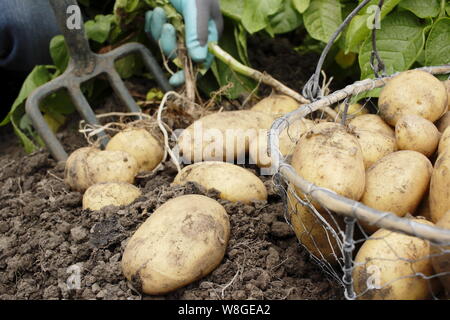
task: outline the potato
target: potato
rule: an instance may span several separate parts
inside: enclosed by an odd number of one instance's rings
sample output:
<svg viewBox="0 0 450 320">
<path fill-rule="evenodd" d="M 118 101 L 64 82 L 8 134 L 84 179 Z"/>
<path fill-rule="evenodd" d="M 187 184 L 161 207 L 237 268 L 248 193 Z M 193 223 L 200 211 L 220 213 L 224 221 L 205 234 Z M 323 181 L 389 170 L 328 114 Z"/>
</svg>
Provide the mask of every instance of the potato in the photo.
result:
<svg viewBox="0 0 450 320">
<path fill-rule="evenodd" d="M 187 285 L 205 276 L 211 272 L 219 265 L 225 254 L 230 234 L 230 225 L 227 213 L 223 207 L 217 201 L 201 195 L 186 195 L 168 201 L 160 207 L 141 225 L 128 242 L 122 258 L 122 269 L 125 276 L 137 290 L 150 295 L 162 295 Z"/>
<path fill-rule="evenodd" d="M 364 115 L 358 116 L 349 122 L 349 126 L 353 127 L 360 130 L 364 130 L 373 132 L 377 132 L 385 135 L 391 137 L 395 138 L 395 133 L 393 129 L 387 124 L 377 115 L 371 114 Z"/>
<path fill-rule="evenodd" d="M 401 73 L 389 81 L 381 91 L 379 99 L 379 106 L 380 116 L 390 125 L 395 126 L 397 122 L 402 116 L 410 114 L 420 116 L 432 122 L 437 120 L 447 111 L 448 95 L 444 84 L 432 75 L 424 71 L 418 70 L 410 70 Z"/>
<path fill-rule="evenodd" d="M 253 106 L 250 110 L 261 112 L 278 117 L 293 111 L 300 107 L 300 104 L 294 99 L 290 97 L 285 95 L 280 95 L 274 94 L 265 98 Z"/>
<path fill-rule="evenodd" d="M 432 156 L 436 150 L 440 139 L 440 133 L 433 123 L 417 115 L 410 114 L 404 116 L 399 119 L 395 127 L 395 131 L 398 148 L 401 150 L 410 150 L 419 152 L 428 157 Z"/>
<path fill-rule="evenodd" d="M 355 129 L 354 132 L 356 136 L 361 147 L 364 163 L 366 169 L 373 165 L 377 161 L 387 155 L 396 151 L 397 151 L 397 145 L 396 141 L 393 137 L 382 134 L 376 131 L 371 131 L 360 129 Z"/>
<path fill-rule="evenodd" d="M 369 112 L 365 107 L 358 103 L 352 103 L 354 104 L 349 104 L 347 112 L 347 119 L 351 119 L 361 115 L 368 114 Z M 345 103 L 340 103 L 335 109 L 336 112 L 342 117 L 345 111 L 345 107 L 346 107 Z"/>
<path fill-rule="evenodd" d="M 236 159 L 244 161 L 246 153 L 249 147 L 249 141 L 259 134 L 260 132 L 264 132 L 271 127 L 274 117 L 261 112 L 246 110 L 234 111 L 216 113 L 208 115 L 196 121 L 184 131 L 179 138 L 178 145 L 182 155 L 187 161 L 194 162 L 198 162 L 211 160 L 231 162 Z"/>
<path fill-rule="evenodd" d="M 436 125 L 439 131 L 442 133 L 446 130 L 446 128 L 450 127 L 450 111 L 447 111 L 436 123 Z"/>
<path fill-rule="evenodd" d="M 136 159 L 128 153 L 121 151 L 102 151 L 92 148 L 81 148 L 72 153 L 66 162 L 65 171 L 65 181 L 71 189 L 82 192 L 94 184 L 106 182 L 122 182 L 133 183 L 135 177 L 138 172 L 138 164 Z"/>
<path fill-rule="evenodd" d="M 279 137 L 279 150 L 284 157 L 288 157 L 292 155 L 294 151 L 297 142 L 303 134 L 304 134 L 314 126 L 314 122 L 307 119 L 299 119 L 290 124 L 289 127 L 282 131 Z M 259 135 L 251 140 L 250 145 L 249 152 L 251 160 L 259 166 L 263 168 L 271 166 L 271 158 L 268 153 L 268 132 Z"/>
<path fill-rule="evenodd" d="M 384 229 L 379 229 L 370 239 L 366 240 L 358 252 L 355 259 L 355 267 L 353 271 L 354 288 L 359 299 L 372 300 L 415 300 L 426 299 L 430 297 L 431 293 L 428 281 L 432 281 L 432 288 L 436 281 L 423 279 L 419 274 L 420 273 L 426 276 L 433 276 L 433 270 L 430 257 L 430 242 L 418 238 L 409 236 Z M 413 219 L 417 222 L 429 225 L 433 225 L 432 223 L 422 219 Z"/>
<path fill-rule="evenodd" d="M 413 214 L 426 193 L 428 188 L 433 167 L 429 159 L 419 152 L 413 151 L 397 151 L 386 156 L 378 161 L 367 170 L 366 175 L 366 188 L 361 200 L 362 203 L 377 210 L 391 212 L 401 217 L 409 213 Z M 379 228 L 363 224 L 365 228 L 368 232 L 373 232 Z"/>
<path fill-rule="evenodd" d="M 267 201 L 267 191 L 263 182 L 255 175 L 249 171 L 241 167 L 228 163 L 211 161 L 207 162 L 197 163 L 186 167 L 175 177 L 173 185 L 181 185 L 190 182 L 195 182 L 207 189 L 215 189 L 220 192 L 220 198 L 234 202 L 252 203 L 250 202 L 257 200 Z"/>
<path fill-rule="evenodd" d="M 440 139 L 439 143 L 438 154 L 441 154 L 445 152 L 446 151 L 450 151 L 450 128 L 447 128 L 443 133 Z"/>
<path fill-rule="evenodd" d="M 141 196 L 142 192 L 136 187 L 128 183 L 118 183 L 114 182 L 112 183 L 99 183 L 88 188 L 84 194 L 82 202 L 84 210 L 98 211 L 105 207 L 113 205 L 114 206 L 124 206 L 132 203 Z"/>
<path fill-rule="evenodd" d="M 164 155 L 164 149 L 158 139 L 145 129 L 141 128 L 130 128 L 116 134 L 109 142 L 106 147 L 106 150 L 113 151 L 124 151 L 129 153 L 137 160 L 140 172 L 145 171 L 150 171 L 156 168 L 162 160 Z"/>
<path fill-rule="evenodd" d="M 432 174 L 430 186 L 430 203 L 431 215 L 433 222 L 437 222 L 443 217 L 446 212 L 450 210 L 450 150 L 448 150 L 443 153 L 439 155 L 438 159 L 436 161 L 434 169 Z"/>
<path fill-rule="evenodd" d="M 438 274 L 443 274 L 437 278 L 439 278 L 447 292 L 447 296 L 450 296 L 450 245 L 446 246 L 437 246 L 432 244 L 431 250 L 432 256 L 431 260 L 435 271 Z M 436 223 L 436 227 L 444 229 L 450 230 L 450 210 Z M 444 254 L 444 250 L 446 251 Z"/>
</svg>

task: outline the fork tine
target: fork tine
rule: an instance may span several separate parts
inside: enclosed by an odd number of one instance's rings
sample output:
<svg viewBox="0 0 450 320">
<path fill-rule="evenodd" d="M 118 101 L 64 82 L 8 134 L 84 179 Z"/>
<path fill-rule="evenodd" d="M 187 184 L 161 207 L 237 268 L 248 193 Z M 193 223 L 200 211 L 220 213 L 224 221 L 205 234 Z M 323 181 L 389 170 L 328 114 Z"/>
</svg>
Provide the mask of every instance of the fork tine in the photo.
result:
<svg viewBox="0 0 450 320">
<path fill-rule="evenodd" d="M 106 72 L 110 83 L 117 96 L 130 112 L 138 113 L 142 112 L 139 106 L 138 106 L 126 87 L 123 81 L 120 77 L 118 73 L 113 69 Z"/>
</svg>

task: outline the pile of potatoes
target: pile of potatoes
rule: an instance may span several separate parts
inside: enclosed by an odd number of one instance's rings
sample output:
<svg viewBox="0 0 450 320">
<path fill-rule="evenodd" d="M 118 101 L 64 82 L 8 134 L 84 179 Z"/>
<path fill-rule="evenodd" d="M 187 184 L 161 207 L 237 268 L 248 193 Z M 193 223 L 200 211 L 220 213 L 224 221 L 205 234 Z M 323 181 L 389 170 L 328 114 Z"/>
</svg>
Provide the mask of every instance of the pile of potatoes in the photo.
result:
<svg viewBox="0 0 450 320">
<path fill-rule="evenodd" d="M 293 154 L 291 164 L 298 175 L 320 187 L 329 189 L 344 197 L 357 201 L 382 212 L 390 212 L 417 222 L 450 230 L 450 125 L 449 116 L 450 90 L 448 82 L 444 83 L 426 72 L 414 70 L 402 73 L 390 80 L 383 89 L 379 98 L 379 115 L 362 113 L 354 115 L 345 125 L 334 123 L 317 123 L 300 137 Z M 449 275 L 432 277 L 450 272 L 450 256 L 444 253 L 445 248 L 432 245 L 427 241 L 381 229 L 374 224 L 360 223 L 368 238 L 357 251 L 353 273 L 356 295 L 362 299 L 426 299 L 431 297 L 431 292 L 445 297 L 445 289 L 450 295 Z M 301 243 L 315 256 L 335 266 L 342 257 L 342 249 L 332 236 L 331 227 L 337 233 L 342 230 L 343 218 L 327 211 L 314 201 L 311 203 L 328 223 L 328 230 L 311 210 L 303 206 L 291 194 L 288 198 L 288 208 L 294 230 Z M 310 202 L 311 197 L 295 189 L 298 198 Z M 375 285 L 369 284 L 376 277 Z"/>
</svg>

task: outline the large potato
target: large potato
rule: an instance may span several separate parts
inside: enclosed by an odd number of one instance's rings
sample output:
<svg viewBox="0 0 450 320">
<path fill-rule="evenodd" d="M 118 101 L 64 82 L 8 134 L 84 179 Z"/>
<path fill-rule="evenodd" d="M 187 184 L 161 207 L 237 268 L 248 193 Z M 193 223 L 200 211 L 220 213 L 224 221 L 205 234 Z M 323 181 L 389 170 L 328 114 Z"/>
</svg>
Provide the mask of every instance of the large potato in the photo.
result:
<svg viewBox="0 0 450 320">
<path fill-rule="evenodd" d="M 443 132 L 443 133 L 439 142 L 438 154 L 441 154 L 445 152 L 446 151 L 450 151 L 450 127 Z"/>
<path fill-rule="evenodd" d="M 442 133 L 449 127 L 450 127 L 450 111 L 447 111 L 436 123 L 436 125 L 439 131 Z"/>
<path fill-rule="evenodd" d="M 296 144 L 303 134 L 304 134 L 314 126 L 314 122 L 307 119 L 300 119 L 292 122 L 289 127 L 282 131 L 279 137 L 279 150 L 284 157 L 288 157 L 293 154 Z M 251 160 L 260 167 L 271 167 L 271 158 L 268 152 L 268 132 L 264 133 L 260 134 L 250 142 L 249 152 Z"/>
<path fill-rule="evenodd" d="M 134 234 L 128 242 L 122 258 L 122 269 L 124 274 L 137 290 L 149 295 L 162 295 L 189 284 L 207 275 L 219 265 L 226 251 L 230 233 L 229 219 L 226 211 L 217 201 L 200 195 L 187 195 L 170 200 L 156 210 Z"/>
<path fill-rule="evenodd" d="M 82 192 L 94 184 L 106 182 L 122 182 L 133 183 L 138 170 L 138 164 L 134 157 L 127 153 L 122 151 L 102 151 L 92 148 L 81 148 L 72 153 L 66 162 L 65 171 L 65 182 L 74 190 Z"/>
<path fill-rule="evenodd" d="M 359 299 L 374 300 L 419 300 L 431 297 L 431 291 L 429 285 L 434 286 L 436 281 L 423 279 L 420 274 L 427 276 L 433 276 L 433 270 L 430 257 L 430 242 L 418 238 L 409 236 L 384 229 L 379 229 L 370 239 L 366 240 L 358 252 L 355 259 L 355 267 L 353 271 L 354 288 Z M 425 220 L 414 219 L 417 222 L 432 225 L 432 223 Z M 428 283 L 429 280 L 434 283 Z"/>
<path fill-rule="evenodd" d="M 395 131 L 398 148 L 401 150 L 410 150 L 419 152 L 428 157 L 432 156 L 436 150 L 439 143 L 440 135 L 439 131 L 433 123 L 417 115 L 410 114 L 404 116 L 399 119 L 395 127 Z"/>
<path fill-rule="evenodd" d="M 139 167 L 139 171 L 150 171 L 156 168 L 163 158 L 164 154 L 164 150 L 160 142 L 148 131 L 142 128 L 130 128 L 116 134 L 109 142 L 106 147 L 106 150 L 115 151 L 124 151 L 129 153 L 137 160 Z"/>
<path fill-rule="evenodd" d="M 432 244 L 431 250 L 432 256 L 432 262 L 434 269 L 437 274 L 443 274 L 439 278 L 443 285 L 446 290 L 448 296 L 450 297 L 450 245 L 446 246 L 438 246 Z M 450 230 L 450 210 L 436 223 L 436 227 L 444 229 Z"/>
<path fill-rule="evenodd" d="M 433 222 L 438 222 L 450 209 L 450 150 L 448 150 L 441 154 L 436 161 L 434 169 L 432 174 L 430 186 L 430 203 L 431 215 Z"/>
<path fill-rule="evenodd" d="M 128 183 L 114 183 L 99 183 L 88 188 L 83 196 L 82 204 L 84 210 L 98 211 L 105 207 L 113 205 L 114 206 L 123 206 L 128 205 L 135 201 L 142 193 L 138 188 Z"/>
<path fill-rule="evenodd" d="M 393 129 L 381 119 L 378 115 L 369 114 L 358 116 L 349 122 L 349 126 L 353 127 L 359 130 L 363 130 L 372 132 L 376 132 L 387 136 L 395 138 L 395 133 Z"/>
<path fill-rule="evenodd" d="M 387 155 L 396 151 L 397 151 L 397 145 L 396 141 L 393 137 L 386 135 L 380 133 L 376 131 L 370 131 L 362 129 L 355 129 L 354 132 L 356 136 L 361 147 L 364 163 L 366 169 L 373 165 L 377 161 Z"/>
<path fill-rule="evenodd" d="M 266 113 L 278 117 L 293 111 L 299 108 L 300 104 L 294 99 L 290 97 L 285 95 L 280 95 L 274 94 L 265 98 L 253 106 L 250 110 Z"/>
<path fill-rule="evenodd" d="M 430 160 L 422 154 L 415 151 L 399 151 L 390 154 L 378 161 L 367 170 L 366 175 L 366 188 L 361 200 L 361 202 L 368 206 L 381 211 L 392 212 L 399 216 L 404 216 L 408 213 L 414 213 L 428 189 L 433 168 Z M 366 229 L 370 232 L 376 231 L 378 227 L 366 225 Z"/>
<path fill-rule="evenodd" d="M 179 138 L 178 144 L 182 155 L 185 159 L 191 162 L 198 162 L 211 160 L 231 162 L 236 159 L 244 161 L 249 148 L 249 141 L 256 137 L 260 132 L 264 132 L 271 127 L 274 117 L 264 113 L 250 110 L 235 111 L 223 112 L 211 114 L 196 121 L 184 131 Z"/>
<path fill-rule="evenodd" d="M 412 114 L 420 116 L 432 122 L 437 120 L 447 111 L 448 97 L 445 85 L 434 76 L 424 71 L 418 70 L 410 70 L 401 73 L 389 81 L 381 91 L 379 99 L 379 104 L 380 116 L 390 125 L 395 126 L 398 120 L 405 115 Z"/>
<path fill-rule="evenodd" d="M 371 207 L 379 210 L 392 212 L 402 217 L 407 213 L 413 213 L 427 191 L 430 180 L 433 167 L 431 163 L 425 156 L 418 152 L 405 150 L 392 153 L 381 159 L 366 171 L 366 188 L 363 196 L 361 202 Z"/>
<path fill-rule="evenodd" d="M 220 198 L 234 202 L 250 203 L 256 200 L 267 200 L 267 191 L 263 182 L 255 175 L 249 171 L 241 167 L 228 163 L 211 161 L 207 162 L 198 163 L 185 167 L 174 179 L 174 185 L 181 185 L 190 182 L 195 182 L 207 189 L 215 189 L 220 192 Z"/>
</svg>

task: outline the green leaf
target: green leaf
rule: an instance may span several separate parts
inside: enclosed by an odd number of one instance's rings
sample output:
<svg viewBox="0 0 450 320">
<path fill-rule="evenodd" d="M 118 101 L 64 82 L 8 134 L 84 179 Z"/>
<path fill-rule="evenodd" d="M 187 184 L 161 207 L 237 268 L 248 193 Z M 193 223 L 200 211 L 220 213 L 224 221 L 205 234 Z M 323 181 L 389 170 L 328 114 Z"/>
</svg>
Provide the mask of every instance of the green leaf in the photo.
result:
<svg viewBox="0 0 450 320">
<path fill-rule="evenodd" d="M 403 0 L 399 3 L 399 7 L 410 11 L 420 18 L 430 18 L 438 16 L 440 12 L 440 0 Z"/>
<path fill-rule="evenodd" d="M 299 13 L 303 13 L 307 10 L 310 5 L 310 0 L 293 0 L 293 4 L 295 8 Z"/>
<path fill-rule="evenodd" d="M 304 24 L 309 34 L 315 39 L 324 42 L 328 42 L 332 35 L 338 28 L 342 22 L 341 6 L 339 0 L 313 0 L 304 14 Z"/>
<path fill-rule="evenodd" d="M 220 4 L 222 13 L 226 16 L 232 19 L 237 21 L 241 21 L 243 12 L 244 12 L 244 1 L 240 0 L 220 0 Z"/>
<path fill-rule="evenodd" d="M 299 27 L 302 23 L 302 18 L 293 5 L 293 0 L 285 0 L 282 9 L 270 18 L 271 31 L 272 30 L 274 34 L 280 34 L 289 32 Z"/>
<path fill-rule="evenodd" d="M 97 15 L 94 20 L 90 20 L 85 23 L 86 34 L 88 38 L 95 41 L 99 43 L 103 43 L 107 40 L 111 30 L 111 26 L 115 18 L 114 15 Z"/>
<path fill-rule="evenodd" d="M 373 24 L 375 16 L 377 4 L 378 4 L 379 0 L 373 0 L 362 9 L 361 13 L 354 17 L 348 26 L 347 31 L 345 37 L 345 50 L 347 54 L 350 51 L 357 53 L 360 49 L 361 44 L 369 37 L 371 29 L 369 29 Z M 381 12 L 381 20 L 396 7 L 401 0 L 385 0 Z"/>
<path fill-rule="evenodd" d="M 241 60 L 244 64 L 249 65 L 250 65 L 249 59 L 248 56 L 247 37 L 247 33 L 245 29 L 242 25 L 243 24 L 237 24 L 234 31 L 236 41 L 236 45 L 238 50 L 239 56 Z"/>
<path fill-rule="evenodd" d="M 450 18 L 441 18 L 436 21 L 432 27 L 427 40 L 425 50 L 425 62 L 427 66 L 448 64 L 450 61 Z"/>
<path fill-rule="evenodd" d="M 424 28 L 419 19 L 407 11 L 396 12 L 386 17 L 383 21 L 380 29 L 376 35 L 378 52 L 386 67 L 386 73 L 391 74 L 401 71 L 408 70 L 417 59 L 423 49 L 425 39 L 424 32 Z M 369 37 L 363 44 L 360 51 L 359 60 L 361 71 L 361 78 L 364 79 L 369 77 L 373 77 L 373 72 L 370 64 L 370 60 L 372 49 L 372 42 Z"/>
<path fill-rule="evenodd" d="M 58 35 L 53 38 L 50 43 L 50 54 L 55 65 L 60 72 L 61 73 L 66 69 L 69 61 L 69 56 L 66 44 L 63 36 L 62 35 Z"/>
<path fill-rule="evenodd" d="M 143 67 L 143 63 L 139 55 L 135 54 L 131 54 L 121 59 L 116 61 L 115 66 L 116 69 L 122 79 L 127 79 L 138 73 Z"/>
<path fill-rule="evenodd" d="M 269 16 L 274 14 L 279 11 L 283 3 L 283 0 L 245 0 L 243 14 L 242 19 L 242 23 L 249 33 L 254 33 L 262 30 L 266 28 L 269 24 Z"/>
</svg>

